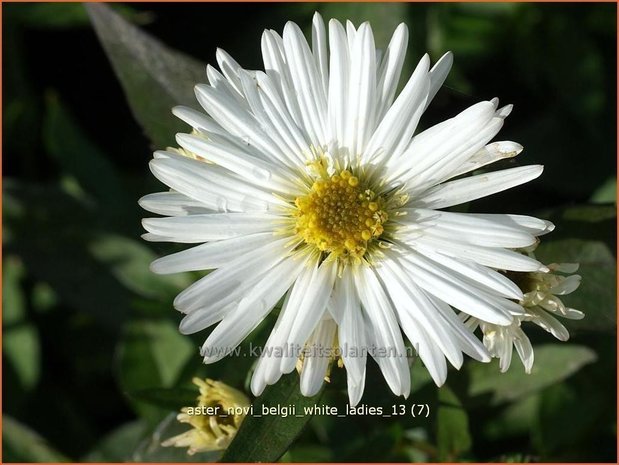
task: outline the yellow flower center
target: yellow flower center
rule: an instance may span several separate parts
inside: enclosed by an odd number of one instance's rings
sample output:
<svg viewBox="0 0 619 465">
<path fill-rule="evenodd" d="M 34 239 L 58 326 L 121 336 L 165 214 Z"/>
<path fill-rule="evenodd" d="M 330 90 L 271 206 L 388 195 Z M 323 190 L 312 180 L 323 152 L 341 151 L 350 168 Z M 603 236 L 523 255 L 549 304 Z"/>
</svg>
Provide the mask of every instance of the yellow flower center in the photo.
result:
<svg viewBox="0 0 619 465">
<path fill-rule="evenodd" d="M 388 218 L 384 208 L 384 200 L 362 185 L 359 179 L 346 169 L 329 177 L 325 173 L 314 182 L 308 194 L 296 198 L 296 233 L 308 244 L 314 245 L 321 251 L 331 254 L 336 258 L 361 258 L 367 250 L 369 243 L 379 237 L 384 231 L 383 225 Z"/>
</svg>

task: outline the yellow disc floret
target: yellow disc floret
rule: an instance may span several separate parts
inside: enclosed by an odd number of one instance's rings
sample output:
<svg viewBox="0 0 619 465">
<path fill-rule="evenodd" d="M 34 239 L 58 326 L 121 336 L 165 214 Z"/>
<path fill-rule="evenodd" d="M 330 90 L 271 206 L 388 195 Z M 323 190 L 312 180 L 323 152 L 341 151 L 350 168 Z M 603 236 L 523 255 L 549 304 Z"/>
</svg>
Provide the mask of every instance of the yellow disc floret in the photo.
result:
<svg viewBox="0 0 619 465">
<path fill-rule="evenodd" d="M 383 199 L 364 187 L 358 178 L 346 169 L 329 176 L 323 175 L 314 182 L 308 194 L 296 198 L 296 233 L 308 244 L 316 246 L 319 250 L 328 254 L 334 254 L 334 258 L 347 258 L 360 259 L 366 253 L 369 243 L 380 236 L 384 232 L 383 224 L 389 216 L 383 209 Z"/>
</svg>

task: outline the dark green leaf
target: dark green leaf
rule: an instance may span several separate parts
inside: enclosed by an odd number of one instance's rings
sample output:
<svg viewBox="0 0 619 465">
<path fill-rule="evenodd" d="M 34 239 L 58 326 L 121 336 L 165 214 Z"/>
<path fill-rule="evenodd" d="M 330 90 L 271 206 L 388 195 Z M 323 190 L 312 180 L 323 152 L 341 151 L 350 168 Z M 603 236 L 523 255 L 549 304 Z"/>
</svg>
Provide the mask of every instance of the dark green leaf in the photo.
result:
<svg viewBox="0 0 619 465">
<path fill-rule="evenodd" d="M 3 260 L 2 275 L 2 320 L 3 326 L 19 324 L 25 317 L 25 302 L 24 293 L 22 292 L 20 283 L 24 276 L 25 271 L 23 264 L 19 258 L 15 256 L 8 256 Z"/>
<path fill-rule="evenodd" d="M 133 461 L 132 453 L 137 447 L 139 443 L 146 433 L 147 425 L 142 421 L 139 420 L 124 424 L 105 436 L 98 445 L 81 460 L 87 462 L 122 462 Z"/>
<path fill-rule="evenodd" d="M 43 129 L 45 145 L 49 153 L 65 172 L 74 176 L 82 188 L 94 197 L 103 205 L 109 207 L 105 210 L 118 212 L 119 207 L 126 205 L 128 201 L 125 197 L 119 178 L 113 166 L 106 157 L 82 132 L 67 110 L 59 100 L 58 96 L 52 93 L 47 96 L 47 106 Z"/>
<path fill-rule="evenodd" d="M 531 427 L 535 420 L 539 406 L 540 400 L 540 393 L 535 393 L 523 397 L 510 404 L 497 415 L 490 420 L 484 429 L 485 435 L 492 440 L 499 440 L 503 438 L 511 436 L 526 435 L 530 433 Z"/>
<path fill-rule="evenodd" d="M 322 392 L 311 398 L 303 396 L 300 391 L 298 374 L 294 372 L 283 377 L 279 382 L 272 386 L 268 386 L 260 397 L 256 399 L 253 405 L 254 409 L 254 416 L 248 415 L 243 422 L 235 438 L 223 455 L 220 462 L 273 462 L 278 460 L 287 450 L 302 431 L 312 416 L 303 409 L 318 405 Z M 262 415 L 263 409 L 291 406 L 296 406 L 296 414 L 285 417 L 278 415 Z"/>
<path fill-rule="evenodd" d="M 2 419 L 3 461 L 8 462 L 69 462 L 69 459 L 52 448 L 47 441 L 34 431 L 7 415 L 3 415 Z"/>
<path fill-rule="evenodd" d="M 136 28 L 103 4 L 87 4 L 87 9 L 98 36 L 122 85 L 134 115 L 140 123 L 155 146 L 161 148 L 174 144 L 175 133 L 181 130 L 186 130 L 186 126 L 171 114 L 171 108 L 180 104 L 196 106 L 193 90 L 195 84 L 206 80 L 204 66 L 196 60 L 169 48 L 154 38 Z"/>
<path fill-rule="evenodd" d="M 556 230 L 550 236 L 542 238 L 542 242 L 535 252 L 537 258 L 546 263 L 580 263 L 579 273 L 582 277 L 581 286 L 574 292 L 560 298 L 566 305 L 583 311 L 586 316 L 583 320 L 565 322 L 570 330 L 593 330 L 614 333 L 616 328 L 616 285 L 617 281 L 615 251 L 615 223 L 616 211 L 614 206 L 577 206 L 560 210 L 547 214 L 542 213 L 541 217 L 545 217 L 556 223 Z"/>
<path fill-rule="evenodd" d="M 608 179 L 599 188 L 595 190 L 590 200 L 593 203 L 599 204 L 610 203 L 616 203 L 617 185 L 617 180 L 616 176 Z"/>
<path fill-rule="evenodd" d="M 134 392 L 130 392 L 129 395 L 134 398 L 162 408 L 173 410 L 179 410 L 184 407 L 196 405 L 198 394 L 197 390 L 177 387 L 168 389 L 164 388 L 155 388 L 139 390 Z"/>
<path fill-rule="evenodd" d="M 28 319 L 26 313 L 24 293 L 20 284 L 25 272 L 22 262 L 18 257 L 9 256 L 4 259 L 3 268 L 2 293 L 3 304 L 2 308 L 3 332 L 2 343 L 3 355 L 12 366 L 22 390 L 30 390 L 38 381 L 40 374 L 40 347 L 38 335 L 36 328 Z"/>
<path fill-rule="evenodd" d="M 167 387 L 173 384 L 187 359 L 198 351 L 192 347 L 190 339 L 178 333 L 177 328 L 170 321 L 134 320 L 127 325 L 118 353 L 118 363 L 121 385 L 126 395 L 132 398 L 130 394 L 148 389 Z M 152 419 L 159 417 L 160 411 L 142 401 L 132 402 L 136 410 Z"/>
<path fill-rule="evenodd" d="M 142 243 L 119 235 L 104 234 L 95 236 L 88 247 L 94 257 L 106 265 L 120 282 L 128 289 L 145 297 L 158 298 L 164 301 L 171 302 L 173 296 L 181 290 L 189 285 L 190 281 L 187 274 L 158 275 L 150 271 L 149 265 L 156 258 L 155 254 Z"/>
<path fill-rule="evenodd" d="M 53 186 L 22 185 L 5 180 L 3 202 L 4 227 L 9 239 L 5 247 L 7 251 L 19 256 L 28 270 L 36 279 L 48 283 L 65 303 L 76 309 L 92 315 L 108 329 L 118 329 L 128 311 L 129 293 L 118 282 L 106 268 L 86 251 L 100 219 L 82 203 Z"/>
<path fill-rule="evenodd" d="M 485 364 L 477 363 L 467 365 L 470 378 L 470 387 L 469 392 L 471 396 L 487 394 L 491 394 L 491 403 L 496 404 L 513 401 L 527 395 L 538 391 L 550 385 L 560 382 L 575 373 L 584 366 L 595 361 L 598 357 L 590 348 L 582 346 L 566 344 L 548 344 L 535 347 L 535 362 L 531 374 L 526 374 L 520 363 L 514 362 L 506 373 L 500 374 L 497 361 Z"/>
<path fill-rule="evenodd" d="M 453 462 L 470 449 L 472 442 L 469 431 L 468 416 L 462 404 L 456 395 L 448 386 L 444 385 L 438 391 L 437 434 L 437 440 L 439 459 L 441 461 Z"/>
</svg>

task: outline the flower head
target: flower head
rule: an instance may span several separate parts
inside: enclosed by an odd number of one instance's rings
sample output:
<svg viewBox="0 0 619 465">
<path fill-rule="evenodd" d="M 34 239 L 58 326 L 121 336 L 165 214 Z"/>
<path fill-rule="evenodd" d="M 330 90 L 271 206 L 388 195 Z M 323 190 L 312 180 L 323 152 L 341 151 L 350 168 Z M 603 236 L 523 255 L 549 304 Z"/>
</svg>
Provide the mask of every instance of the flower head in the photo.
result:
<svg viewBox="0 0 619 465">
<path fill-rule="evenodd" d="M 531 322 L 540 327 L 562 341 L 568 340 L 569 332 L 565 327 L 554 315 L 576 320 L 584 318 L 584 314 L 578 310 L 566 307 L 558 296 L 570 294 L 579 287 L 581 280 L 579 275 L 564 276 L 554 272 L 569 274 L 576 272 L 578 268 L 578 264 L 548 264 L 549 273 L 532 272 L 518 274 L 512 273 L 512 278 L 520 287 L 524 294 L 521 304 L 525 309 L 524 313 L 515 317 L 513 322 L 507 326 L 500 326 L 480 321 L 473 317 L 467 319 L 467 325 L 473 330 L 479 325 L 483 335 L 483 342 L 492 357 L 500 358 L 499 364 L 501 372 L 507 371 L 511 363 L 513 348 L 515 348 L 524 366 L 526 373 L 531 373 L 534 361 L 534 352 L 530 341 L 520 326 L 525 322 Z"/>
<path fill-rule="evenodd" d="M 177 417 L 178 422 L 190 424 L 192 429 L 168 439 L 161 444 L 164 446 L 187 447 L 190 455 L 200 452 L 223 450 L 230 444 L 246 414 L 247 409 L 250 405 L 249 400 L 243 393 L 221 382 L 208 379 L 203 380 L 195 377 L 192 381 L 199 387 L 200 393 L 197 399 L 198 403 L 197 407 L 185 407 Z"/>
<path fill-rule="evenodd" d="M 214 270 L 177 296 L 174 306 L 185 315 L 179 329 L 191 334 L 218 323 L 201 348 L 205 363 L 215 362 L 237 347 L 283 298 L 281 311 L 252 377 L 251 388 L 256 395 L 294 369 L 300 355 L 281 347 L 339 346 L 348 381 L 350 403 L 359 403 L 364 389 L 368 355 L 376 360 L 392 392 L 407 396 L 411 385 L 404 338 L 413 344 L 438 386 L 446 380 L 448 362 L 459 369 L 465 354 L 483 362 L 491 359 L 487 349 L 457 315 L 456 310 L 498 327 L 508 327 L 526 316 L 523 291 L 501 271 L 548 272 L 543 264 L 514 250 L 531 246 L 554 227 L 549 222 L 522 215 L 452 213 L 443 209 L 496 193 L 530 181 L 541 174 L 542 166 L 527 166 L 462 177 L 493 162 L 519 154 L 523 147 L 512 141 L 493 142 L 512 106 L 499 107 L 497 99 L 479 102 L 450 119 L 419 133 L 416 126 L 445 79 L 453 61 L 448 52 L 433 67 L 425 54 L 400 93 L 396 94 L 409 37 L 404 23 L 397 28 L 384 54 L 377 53 L 370 24 L 357 27 L 331 20 L 327 28 L 317 13 L 313 20 L 311 48 L 296 23 L 287 23 L 282 36 L 271 30 L 264 31 L 261 42 L 264 71 L 245 70 L 223 50 L 216 51 L 220 70 L 207 67 L 208 84 L 196 85 L 196 97 L 207 114 L 180 106 L 173 113 L 193 127 L 192 134 L 178 134 L 177 140 L 187 156 L 171 150 L 156 152 L 150 170 L 172 190 L 142 197 L 143 208 L 166 217 L 144 219 L 147 240 L 200 244 L 155 261 L 151 268 L 158 273 Z M 306 396 L 319 391 L 333 358 L 329 350 L 304 354 L 300 388 Z"/>
</svg>

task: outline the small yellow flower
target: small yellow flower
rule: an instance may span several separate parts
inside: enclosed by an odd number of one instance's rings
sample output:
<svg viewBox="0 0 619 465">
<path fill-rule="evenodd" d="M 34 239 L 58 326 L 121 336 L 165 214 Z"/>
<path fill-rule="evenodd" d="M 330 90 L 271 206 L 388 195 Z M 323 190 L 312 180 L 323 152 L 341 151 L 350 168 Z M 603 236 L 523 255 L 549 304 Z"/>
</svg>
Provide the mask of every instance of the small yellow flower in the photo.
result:
<svg viewBox="0 0 619 465">
<path fill-rule="evenodd" d="M 200 393 L 197 399 L 198 403 L 196 407 L 184 407 L 177 417 L 178 422 L 191 424 L 192 429 L 164 441 L 161 446 L 187 447 L 189 456 L 199 452 L 223 450 L 230 444 L 247 413 L 250 405 L 249 399 L 241 392 L 221 382 L 208 379 L 203 380 L 195 377 L 192 382 L 199 387 Z"/>
</svg>

